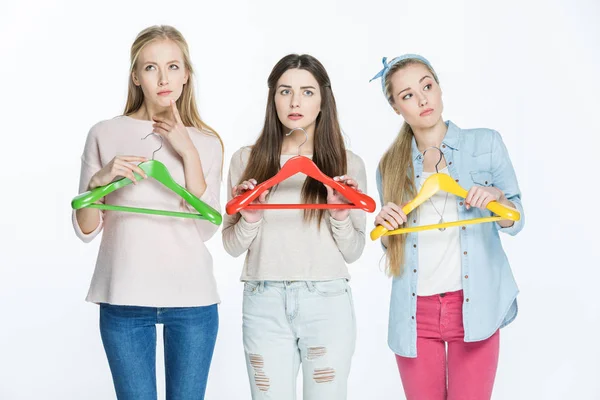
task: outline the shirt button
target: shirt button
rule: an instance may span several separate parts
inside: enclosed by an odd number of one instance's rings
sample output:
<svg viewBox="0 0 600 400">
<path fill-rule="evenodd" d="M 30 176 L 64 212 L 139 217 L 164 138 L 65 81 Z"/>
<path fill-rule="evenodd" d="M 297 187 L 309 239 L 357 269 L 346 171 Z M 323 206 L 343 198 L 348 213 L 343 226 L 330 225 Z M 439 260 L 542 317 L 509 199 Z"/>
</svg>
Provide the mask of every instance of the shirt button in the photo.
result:
<svg viewBox="0 0 600 400">
<path fill-rule="evenodd" d="M 462 254 L 467 255 L 467 251 L 466 251 Z"/>
<path fill-rule="evenodd" d="M 415 293 L 412 293 L 413 298 L 415 295 Z"/>
<path fill-rule="evenodd" d="M 420 178 L 419 174 L 418 176 L 417 174 L 416 178 Z"/>
<path fill-rule="evenodd" d="M 414 321 L 415 317 L 414 316 L 411 317 Z"/>
<path fill-rule="evenodd" d="M 465 279 L 468 279 L 468 275 L 465 275 Z"/>
<path fill-rule="evenodd" d="M 466 230 L 466 227 L 464 226 L 463 225 L 462 230 Z"/>
<path fill-rule="evenodd" d="M 413 223 L 416 223 L 418 221 L 414 220 L 413 219 Z"/>
<path fill-rule="evenodd" d="M 442 293 L 441 292 L 440 297 L 443 297 L 447 294 L 443 293 Z"/>
<path fill-rule="evenodd" d="M 467 297 L 466 302 L 469 302 L 469 299 Z"/>
<path fill-rule="evenodd" d="M 415 273 L 418 271 L 415 269 L 412 271 Z"/>
<path fill-rule="evenodd" d="M 454 180 L 458 183 L 459 181 L 459 179 Z"/>
<path fill-rule="evenodd" d="M 412 246 L 415 248 L 418 246 L 415 244 Z"/>
<path fill-rule="evenodd" d="M 446 145 L 442 145 L 442 148 L 446 148 Z"/>
<path fill-rule="evenodd" d="M 452 161 L 451 162 L 450 160 L 449 165 L 452 165 Z"/>
<path fill-rule="evenodd" d="M 485 181 L 486 186 L 488 183 L 488 181 Z"/>
<path fill-rule="evenodd" d="M 461 206 L 463 206 L 464 203 L 462 201 L 458 204 Z"/>
</svg>

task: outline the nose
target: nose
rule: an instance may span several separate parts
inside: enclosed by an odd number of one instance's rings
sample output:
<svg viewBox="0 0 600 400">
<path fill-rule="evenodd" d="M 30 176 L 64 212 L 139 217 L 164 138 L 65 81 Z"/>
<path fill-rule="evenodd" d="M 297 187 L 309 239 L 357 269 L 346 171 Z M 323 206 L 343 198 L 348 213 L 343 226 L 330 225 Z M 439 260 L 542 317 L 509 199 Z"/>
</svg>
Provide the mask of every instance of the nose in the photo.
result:
<svg viewBox="0 0 600 400">
<path fill-rule="evenodd" d="M 290 102 L 290 108 L 292 108 L 292 109 L 300 107 L 300 96 L 296 94 L 292 94 Z"/>
<path fill-rule="evenodd" d="M 162 87 L 168 84 L 168 76 L 166 71 L 161 71 L 159 76 L 159 80 L 158 85 Z"/>
<path fill-rule="evenodd" d="M 427 98 L 424 94 L 420 94 L 418 99 L 420 107 L 422 107 L 428 104 L 428 102 Z"/>
</svg>

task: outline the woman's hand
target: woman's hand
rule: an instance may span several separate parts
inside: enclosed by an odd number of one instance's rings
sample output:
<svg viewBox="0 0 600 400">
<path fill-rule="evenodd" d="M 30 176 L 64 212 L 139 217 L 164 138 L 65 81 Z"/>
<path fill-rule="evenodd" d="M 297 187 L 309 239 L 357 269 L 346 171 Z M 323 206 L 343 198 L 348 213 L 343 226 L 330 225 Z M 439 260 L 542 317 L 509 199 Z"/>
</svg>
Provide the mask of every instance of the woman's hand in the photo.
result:
<svg viewBox="0 0 600 400">
<path fill-rule="evenodd" d="M 232 188 L 232 196 L 236 197 L 242 194 L 248 190 L 254 189 L 257 184 L 256 180 L 253 178 L 242 182 L 238 185 Z M 240 213 L 246 222 L 253 223 L 257 222 L 261 220 L 263 215 L 263 210 L 255 210 L 241 209 Z M 260 204 L 265 203 L 267 194 L 268 194 L 269 190 L 265 190 L 257 199 L 253 200 L 251 204 Z"/>
<path fill-rule="evenodd" d="M 327 185 L 325 185 L 327 192 L 327 204 L 348 204 L 347 199 L 342 195 Z M 352 178 L 346 175 L 333 177 L 334 181 L 337 181 L 354 189 L 360 192 L 357 182 Z M 338 221 L 344 220 L 348 217 L 350 209 L 329 209 L 330 216 Z"/>
<path fill-rule="evenodd" d="M 505 197 L 504 193 L 499 189 L 494 187 L 472 186 L 469 191 L 465 200 L 466 208 L 469 209 L 472 207 L 474 207 L 482 209 L 486 209 L 487 205 L 492 201 L 501 202 Z"/>
<path fill-rule="evenodd" d="M 406 223 L 408 219 L 406 214 L 402 211 L 402 207 L 392 202 L 388 202 L 379 212 L 375 219 L 375 226 L 381 225 L 389 231 L 397 229 L 402 225 Z"/>
<path fill-rule="evenodd" d="M 152 117 L 154 124 L 153 123 L 154 132 L 160 135 L 168 141 L 176 152 L 184 159 L 190 152 L 197 152 L 197 151 L 190 137 L 187 129 L 183 124 L 174 99 L 171 102 L 171 110 L 165 115 L 160 114 Z"/>
<path fill-rule="evenodd" d="M 88 190 L 91 190 L 95 188 L 109 184 L 117 177 L 125 177 L 130 179 L 135 185 L 137 182 L 134 173 L 135 172 L 144 178 L 148 178 L 146 174 L 140 167 L 132 163 L 147 161 L 146 157 L 132 156 L 116 156 L 105 166 L 95 174 L 92 177 L 88 186 Z"/>
</svg>

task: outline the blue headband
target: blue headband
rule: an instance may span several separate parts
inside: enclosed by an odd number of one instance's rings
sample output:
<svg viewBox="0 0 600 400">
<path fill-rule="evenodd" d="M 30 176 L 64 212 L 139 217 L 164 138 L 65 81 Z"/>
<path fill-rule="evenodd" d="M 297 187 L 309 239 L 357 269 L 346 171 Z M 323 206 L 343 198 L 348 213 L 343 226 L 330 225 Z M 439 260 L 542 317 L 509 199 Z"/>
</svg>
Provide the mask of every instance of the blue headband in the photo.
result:
<svg viewBox="0 0 600 400">
<path fill-rule="evenodd" d="M 421 56 L 416 54 L 405 54 L 395 58 L 391 62 L 387 63 L 387 57 L 383 57 L 382 61 L 383 65 L 383 69 L 372 78 L 369 82 L 381 77 L 381 84 L 384 95 L 386 94 L 385 89 L 385 82 L 386 76 L 393 65 L 401 61 L 411 59 L 420 61 L 427 65 L 431 69 L 435 76 L 435 72 L 432 67 L 428 60 Z"/>
</svg>

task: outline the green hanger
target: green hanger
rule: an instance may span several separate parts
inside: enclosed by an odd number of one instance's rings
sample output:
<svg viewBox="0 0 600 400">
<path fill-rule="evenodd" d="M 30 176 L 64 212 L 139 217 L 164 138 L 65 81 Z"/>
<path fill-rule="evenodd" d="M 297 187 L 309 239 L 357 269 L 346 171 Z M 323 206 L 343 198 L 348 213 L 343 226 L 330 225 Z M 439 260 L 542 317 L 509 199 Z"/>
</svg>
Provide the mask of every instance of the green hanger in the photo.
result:
<svg viewBox="0 0 600 400">
<path fill-rule="evenodd" d="M 162 148 L 162 137 L 158 135 L 161 140 L 161 147 L 154 151 L 152 160 L 143 162 L 138 165 L 148 176 L 153 178 L 158 181 L 181 197 L 196 210 L 199 212 L 198 214 L 160 210 L 101 204 L 96 202 L 116 190 L 133 183 L 129 178 L 123 178 L 104 186 L 98 187 L 90 191 L 82 193 L 74 198 L 71 203 L 73 209 L 80 209 L 85 207 L 116 211 L 121 211 L 156 215 L 200 219 L 205 219 L 216 225 L 220 225 L 222 221 L 222 217 L 219 212 L 192 194 L 173 179 L 165 165 L 159 161 L 154 159 L 154 154 Z M 134 172 L 136 180 L 141 179 L 141 176 Z M 153 134 L 152 132 L 142 140 Z"/>
</svg>

